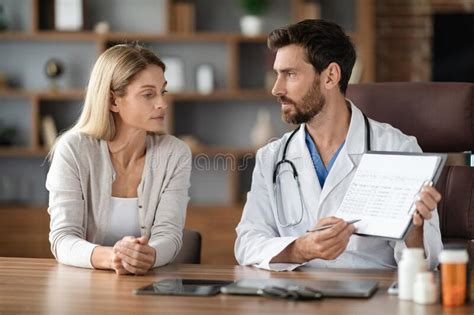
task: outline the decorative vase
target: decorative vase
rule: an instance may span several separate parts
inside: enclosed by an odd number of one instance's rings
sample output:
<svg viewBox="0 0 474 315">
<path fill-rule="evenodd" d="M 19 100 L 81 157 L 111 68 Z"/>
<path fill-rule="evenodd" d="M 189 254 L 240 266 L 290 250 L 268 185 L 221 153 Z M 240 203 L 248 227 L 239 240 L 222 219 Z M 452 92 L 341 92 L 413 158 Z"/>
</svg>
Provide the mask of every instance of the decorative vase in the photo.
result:
<svg viewBox="0 0 474 315">
<path fill-rule="evenodd" d="M 251 132 L 251 139 L 252 145 L 256 148 L 262 147 L 267 144 L 269 140 L 274 136 L 274 132 L 271 121 L 271 116 L 269 111 L 264 109 L 260 109 L 257 114 L 257 118 L 256 123 Z"/>
<path fill-rule="evenodd" d="M 53 91 L 58 90 L 59 88 L 58 82 L 58 78 L 62 75 L 64 71 L 64 67 L 62 62 L 57 59 L 53 58 L 52 58 L 48 60 L 47 61 L 44 69 L 45 73 L 49 80 L 49 89 Z"/>
<path fill-rule="evenodd" d="M 241 33 L 247 36 L 256 36 L 261 34 L 262 33 L 263 25 L 263 20 L 260 16 L 252 15 L 246 15 L 241 17 L 240 22 Z"/>
<path fill-rule="evenodd" d="M 185 76 L 184 63 L 182 59 L 178 57 L 171 57 L 173 56 L 167 57 L 165 56 L 161 58 L 163 62 L 166 66 L 165 77 L 168 83 L 167 86 L 167 90 L 174 93 L 183 91 L 185 88 Z"/>
<path fill-rule="evenodd" d="M 203 64 L 199 66 L 198 67 L 196 73 L 196 86 L 199 93 L 204 94 L 210 94 L 214 89 L 214 78 L 213 69 L 211 65 L 207 64 Z"/>
</svg>

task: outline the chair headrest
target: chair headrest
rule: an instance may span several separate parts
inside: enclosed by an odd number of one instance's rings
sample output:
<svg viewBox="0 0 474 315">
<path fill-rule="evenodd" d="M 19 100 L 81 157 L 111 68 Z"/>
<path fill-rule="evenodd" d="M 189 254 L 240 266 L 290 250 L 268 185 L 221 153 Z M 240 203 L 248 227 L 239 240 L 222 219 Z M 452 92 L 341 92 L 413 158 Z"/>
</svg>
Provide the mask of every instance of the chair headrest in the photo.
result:
<svg viewBox="0 0 474 315">
<path fill-rule="evenodd" d="M 404 82 L 400 83 L 381 83 L 349 85 L 346 96 L 356 104 L 368 117 L 378 121 L 388 123 L 405 133 L 416 137 L 423 151 L 430 152 L 461 152 L 474 150 L 474 117 L 473 113 L 474 99 L 474 84 L 470 83 L 412 82 Z"/>
<path fill-rule="evenodd" d="M 473 187 L 474 181 L 474 168 L 467 166 L 445 166 L 441 175 L 437 182 L 436 187 L 443 197 L 438 205 L 439 218 L 441 231 L 444 238 L 450 238 L 470 240 L 474 239 L 474 218 L 472 214 L 474 213 L 474 204 L 473 197 L 474 191 Z"/>
</svg>

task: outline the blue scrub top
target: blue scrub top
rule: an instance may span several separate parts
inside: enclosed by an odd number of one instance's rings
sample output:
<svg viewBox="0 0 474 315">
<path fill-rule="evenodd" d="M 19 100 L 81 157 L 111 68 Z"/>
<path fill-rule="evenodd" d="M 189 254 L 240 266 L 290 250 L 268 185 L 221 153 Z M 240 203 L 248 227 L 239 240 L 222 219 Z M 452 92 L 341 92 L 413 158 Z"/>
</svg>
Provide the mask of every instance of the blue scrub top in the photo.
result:
<svg viewBox="0 0 474 315">
<path fill-rule="evenodd" d="M 307 146 L 310 153 L 311 158 L 318 177 L 321 188 L 323 188 L 324 184 L 329 172 L 345 142 L 342 143 L 329 162 L 327 168 L 324 164 L 322 160 L 315 144 L 313 140 L 307 130 L 305 128 L 305 141 Z"/>
</svg>

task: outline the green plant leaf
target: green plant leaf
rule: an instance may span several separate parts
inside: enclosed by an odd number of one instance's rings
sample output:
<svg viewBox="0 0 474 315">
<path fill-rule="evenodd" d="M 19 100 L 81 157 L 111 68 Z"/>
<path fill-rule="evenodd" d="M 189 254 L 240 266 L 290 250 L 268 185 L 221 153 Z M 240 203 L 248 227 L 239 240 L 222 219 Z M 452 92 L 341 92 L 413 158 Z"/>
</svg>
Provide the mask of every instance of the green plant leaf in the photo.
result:
<svg viewBox="0 0 474 315">
<path fill-rule="evenodd" d="M 240 4 L 242 8 L 247 14 L 252 15 L 259 15 L 263 14 L 266 9 L 268 4 L 266 0 L 239 0 Z"/>
</svg>

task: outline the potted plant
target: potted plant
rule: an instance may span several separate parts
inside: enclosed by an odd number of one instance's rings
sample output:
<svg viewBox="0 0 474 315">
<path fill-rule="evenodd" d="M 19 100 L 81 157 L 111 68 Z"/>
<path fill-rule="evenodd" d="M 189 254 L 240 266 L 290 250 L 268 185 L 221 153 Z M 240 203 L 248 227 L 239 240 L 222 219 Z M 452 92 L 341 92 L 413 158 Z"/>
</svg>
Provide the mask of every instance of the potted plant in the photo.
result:
<svg viewBox="0 0 474 315">
<path fill-rule="evenodd" d="M 263 24 L 263 20 L 261 16 L 267 8 L 267 0 L 239 0 L 242 8 L 246 14 L 240 18 L 240 24 L 241 30 L 244 35 L 250 36 L 254 36 L 258 35 L 262 33 Z"/>
<path fill-rule="evenodd" d="M 0 31 L 4 31 L 8 29 L 8 23 L 4 8 L 3 4 L 0 3 Z"/>
</svg>

